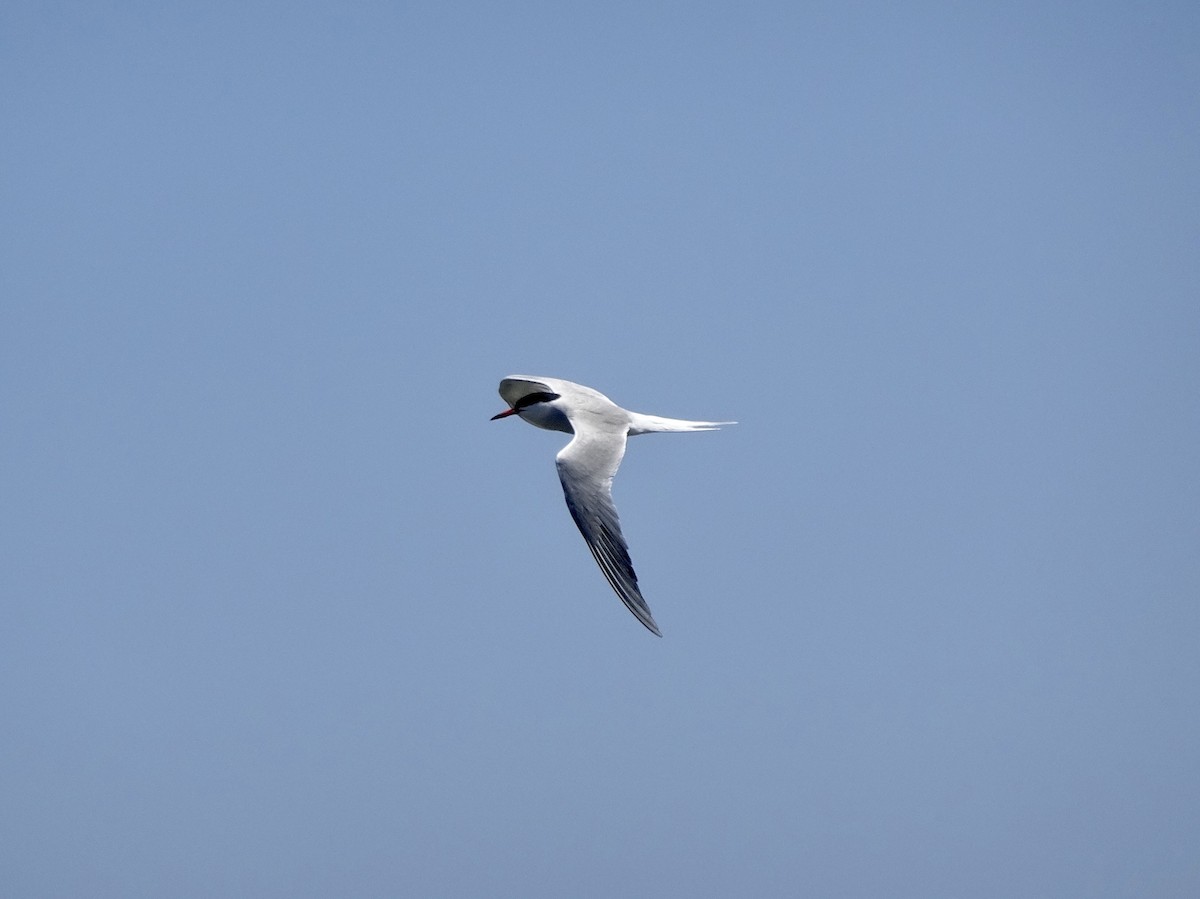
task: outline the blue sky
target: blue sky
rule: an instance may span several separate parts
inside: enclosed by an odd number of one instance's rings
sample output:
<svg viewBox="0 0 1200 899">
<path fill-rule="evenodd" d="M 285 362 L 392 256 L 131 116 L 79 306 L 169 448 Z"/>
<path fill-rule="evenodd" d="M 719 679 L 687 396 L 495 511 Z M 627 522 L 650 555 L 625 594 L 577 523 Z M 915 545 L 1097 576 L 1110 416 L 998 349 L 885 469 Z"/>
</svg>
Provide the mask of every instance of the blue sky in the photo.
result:
<svg viewBox="0 0 1200 899">
<path fill-rule="evenodd" d="M 0 891 L 9 896 L 1157 896 L 1200 894 L 1200 302 L 1200 13 L 1193 4 L 380 4 L 13 4 L 0 12 L 0 558 L 5 625 L 0 630 Z M 503 408 L 495 387 L 510 372 L 575 379 L 640 412 L 740 422 L 719 432 L 633 440 L 614 490 L 644 592 L 665 637 L 652 638 L 611 593 L 567 516 L 552 462 L 563 436 L 488 417 Z"/>
</svg>

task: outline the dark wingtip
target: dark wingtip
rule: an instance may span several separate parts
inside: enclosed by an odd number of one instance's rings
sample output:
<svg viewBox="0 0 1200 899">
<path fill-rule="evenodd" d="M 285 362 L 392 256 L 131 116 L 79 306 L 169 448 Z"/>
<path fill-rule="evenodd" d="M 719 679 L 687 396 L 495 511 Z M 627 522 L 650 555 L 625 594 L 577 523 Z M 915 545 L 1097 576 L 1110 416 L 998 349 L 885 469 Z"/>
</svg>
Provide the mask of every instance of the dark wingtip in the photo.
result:
<svg viewBox="0 0 1200 899">
<path fill-rule="evenodd" d="M 662 634 L 648 607 L 643 598 L 639 606 L 623 595 L 618 594 L 629 610 L 646 629 L 656 636 L 661 638 Z M 641 599 L 640 592 L 637 599 Z"/>
</svg>

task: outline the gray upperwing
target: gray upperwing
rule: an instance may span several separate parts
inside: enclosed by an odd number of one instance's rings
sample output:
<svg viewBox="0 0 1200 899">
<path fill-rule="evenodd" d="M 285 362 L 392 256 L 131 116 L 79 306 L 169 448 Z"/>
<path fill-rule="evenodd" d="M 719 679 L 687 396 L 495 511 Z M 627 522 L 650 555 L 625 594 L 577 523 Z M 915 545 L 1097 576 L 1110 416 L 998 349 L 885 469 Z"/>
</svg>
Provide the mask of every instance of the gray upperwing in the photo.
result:
<svg viewBox="0 0 1200 899">
<path fill-rule="evenodd" d="M 590 550 L 609 583 L 626 606 L 644 626 L 657 636 L 662 635 L 641 593 L 611 494 L 611 482 L 624 454 L 625 434 L 577 432 L 574 438 L 558 455 L 556 462 L 568 509 Z"/>
</svg>

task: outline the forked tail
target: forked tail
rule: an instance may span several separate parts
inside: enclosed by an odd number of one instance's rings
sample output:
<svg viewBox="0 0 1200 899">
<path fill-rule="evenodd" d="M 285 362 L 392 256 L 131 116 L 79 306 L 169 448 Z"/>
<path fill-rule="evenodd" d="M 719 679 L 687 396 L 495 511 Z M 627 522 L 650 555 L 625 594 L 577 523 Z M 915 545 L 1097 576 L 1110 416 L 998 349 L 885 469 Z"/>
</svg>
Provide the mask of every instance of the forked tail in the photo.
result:
<svg viewBox="0 0 1200 899">
<path fill-rule="evenodd" d="M 663 432 L 689 432 L 714 430 L 726 425 L 736 424 L 736 422 L 728 421 L 717 422 L 682 420 L 638 413 L 630 413 L 632 419 L 628 434 L 632 436 L 648 433 Z"/>
</svg>

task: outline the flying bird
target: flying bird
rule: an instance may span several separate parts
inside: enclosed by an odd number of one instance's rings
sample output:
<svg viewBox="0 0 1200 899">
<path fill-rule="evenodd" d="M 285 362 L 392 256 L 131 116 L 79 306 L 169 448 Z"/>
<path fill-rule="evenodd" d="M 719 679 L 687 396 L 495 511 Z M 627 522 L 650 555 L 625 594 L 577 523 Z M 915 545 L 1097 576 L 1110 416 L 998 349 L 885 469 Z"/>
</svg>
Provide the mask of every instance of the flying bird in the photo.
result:
<svg viewBox="0 0 1200 899">
<path fill-rule="evenodd" d="M 573 434 L 572 439 L 555 457 L 568 509 L 597 563 L 617 595 L 644 626 L 657 636 L 662 635 L 641 593 L 612 498 L 611 483 L 625 452 L 627 437 L 656 432 L 684 432 L 712 430 L 733 422 L 690 421 L 643 414 L 621 408 L 597 390 L 561 379 L 512 375 L 500 381 L 499 394 L 511 407 L 492 417 L 492 421 L 514 415 L 537 427 Z"/>
</svg>

